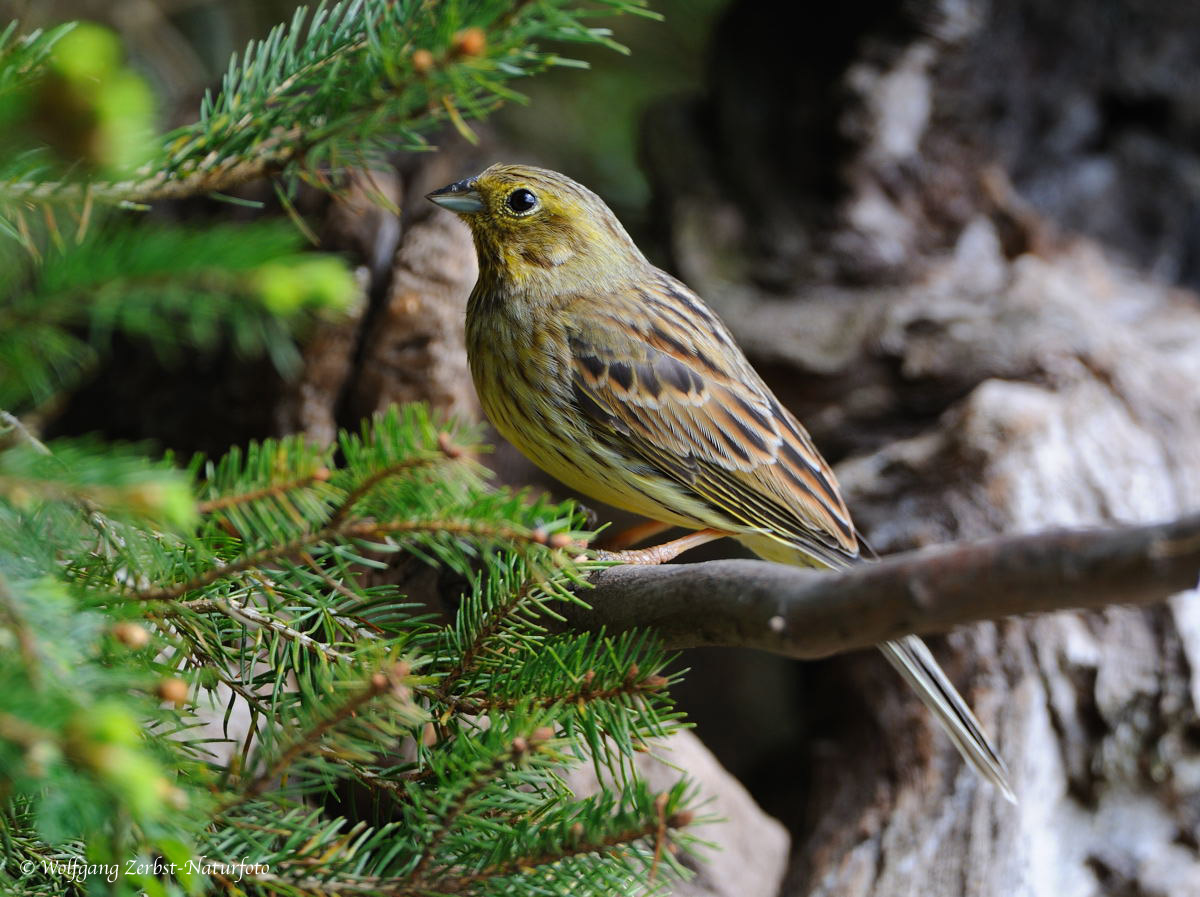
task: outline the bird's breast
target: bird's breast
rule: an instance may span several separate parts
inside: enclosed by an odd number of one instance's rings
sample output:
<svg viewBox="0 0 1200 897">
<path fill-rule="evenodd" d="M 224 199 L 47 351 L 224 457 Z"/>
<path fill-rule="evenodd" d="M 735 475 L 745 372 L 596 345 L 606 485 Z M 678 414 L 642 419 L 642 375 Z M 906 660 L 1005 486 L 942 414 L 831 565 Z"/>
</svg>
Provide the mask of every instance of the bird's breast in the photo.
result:
<svg viewBox="0 0 1200 897">
<path fill-rule="evenodd" d="M 630 478 L 630 466 L 635 463 L 602 444 L 577 407 L 572 389 L 572 364 L 565 330 L 552 321 L 520 320 L 502 312 L 468 315 L 467 328 L 468 353 L 473 378 L 484 411 L 499 433 L 539 467 L 580 493 L 639 514 L 683 526 L 709 525 L 692 514 L 678 513 L 669 509 L 678 503 L 678 488 L 657 477 Z"/>
<path fill-rule="evenodd" d="M 569 357 L 565 338 L 547 324 L 502 308 L 477 308 L 467 319 L 467 343 L 470 368 L 484 411 L 503 436 L 528 454 L 539 445 L 561 437 L 562 400 L 565 395 L 564 373 Z"/>
</svg>

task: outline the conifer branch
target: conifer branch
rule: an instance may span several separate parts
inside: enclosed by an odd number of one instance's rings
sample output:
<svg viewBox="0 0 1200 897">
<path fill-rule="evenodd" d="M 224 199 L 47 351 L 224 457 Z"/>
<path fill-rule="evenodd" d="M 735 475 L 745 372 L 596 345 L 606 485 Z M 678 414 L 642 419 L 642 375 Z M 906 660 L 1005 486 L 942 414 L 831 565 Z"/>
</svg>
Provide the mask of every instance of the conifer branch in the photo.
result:
<svg viewBox="0 0 1200 897">
<path fill-rule="evenodd" d="M 85 183 L 69 181 L 11 181 L 0 184 L 0 201 L 6 204 L 38 206 L 53 202 L 73 205 L 98 203 L 131 207 L 145 206 L 158 201 L 182 199 L 205 194 L 227 192 L 252 181 L 282 173 L 292 161 L 301 155 L 301 146 L 284 147 L 272 152 L 272 145 L 283 142 L 281 138 L 262 142 L 266 152 L 258 158 L 221 160 L 182 176 L 170 171 L 162 170 L 144 177 L 115 181 L 93 181 Z M 297 141 L 301 132 L 297 129 L 287 136 Z"/>
<path fill-rule="evenodd" d="M 418 889 L 423 886 L 430 886 L 425 874 L 434 860 L 436 850 L 452 830 L 454 824 L 466 809 L 470 801 L 493 781 L 509 763 L 515 763 L 536 752 L 553 736 L 553 729 L 539 728 L 527 736 L 515 736 L 508 745 L 506 751 L 497 755 L 491 762 L 480 767 L 472 774 L 471 778 L 455 797 L 448 811 L 441 817 L 435 830 L 427 842 L 417 863 L 410 872 L 410 879 Z"/>
<path fill-rule="evenodd" d="M 547 540 L 544 534 L 506 523 L 467 519 L 458 520 L 362 522 L 345 528 L 344 532 L 358 538 L 373 539 L 388 535 L 420 533 L 468 536 L 526 546 L 545 545 Z"/>
<path fill-rule="evenodd" d="M 316 482 L 326 482 L 329 478 L 330 472 L 327 468 L 321 467 L 308 474 L 291 480 L 272 484 L 240 494 L 228 495 L 198 503 L 197 508 L 202 515 L 236 506 L 253 502 L 272 497 L 279 497 L 296 490 L 310 486 Z"/>
<path fill-rule="evenodd" d="M 612 797 L 573 799 L 562 790 L 561 770 L 604 742 L 591 759 L 617 780 L 635 748 L 676 728 L 661 647 L 652 636 L 555 635 L 543 625 L 580 577 L 574 534 L 584 525 L 575 507 L 490 487 L 452 425 L 411 407 L 388 412 L 324 449 L 297 437 L 253 443 L 179 471 L 135 448 L 55 440 L 53 457 L 18 416 L 0 411 L 0 632 L 14 649 L 0 654 L 0 677 L 15 686 L 0 693 L 0 816 L 16 856 L 83 860 L 99 856 L 252 857 L 268 867 L 242 882 L 215 870 L 205 882 L 161 877 L 159 889 L 369 895 L 490 892 L 484 879 L 564 860 L 538 874 L 548 892 L 601 894 L 609 882 L 644 880 L 648 851 L 622 852 L 625 836 L 664 838 L 663 814 L 640 783 Z M 285 209 L 296 180 L 337 191 L 346 168 L 416 146 L 447 121 L 466 134 L 472 121 L 515 95 L 509 81 L 563 62 L 548 44 L 616 45 L 592 16 L 641 10 L 644 0 L 474 0 L 466 5 L 384 0 L 331 0 L 298 15 L 240 53 L 191 124 L 159 139 L 154 162 L 129 174 L 96 156 L 72 165 L 45 145 L 46 77 L 57 77 L 49 40 L 0 29 L 0 92 L 25 88 L 29 114 L 5 136 L 31 148 L 0 160 L 1 259 L 18 273 L 0 288 L 0 409 L 51 408 L 94 371 L 116 335 L 145 342 L 163 356 L 223 347 L 266 355 L 284 372 L 302 363 L 292 332 L 318 312 L 342 309 L 361 293 L 348 268 L 331 257 L 305 256 L 295 226 L 277 219 L 193 228 L 146 224 L 112 210 L 235 188 L 248 180 L 271 179 Z M 470 582 L 450 626 L 442 627 L 387 580 L 358 578 L 400 551 Z M 60 893 L 63 882 L 44 869 L 19 883 L 31 892 Z M 421 657 L 419 677 L 393 666 L 366 680 L 381 658 Z M 381 804 L 365 811 L 333 792 L 362 786 Z M 394 757 L 388 747 L 411 737 L 416 757 Z M 227 749 L 211 747 L 223 705 Z M 213 704 L 188 698 L 187 684 L 206 691 Z M 575 725 L 580 703 L 590 705 L 587 727 Z M 90 74 L 84 92 L 108 99 Z M 279 297 L 299 282 L 298 305 Z"/>
<path fill-rule="evenodd" d="M 660 819 L 653 816 L 640 826 L 634 826 L 610 833 L 594 841 L 580 840 L 573 844 L 564 844 L 558 849 L 518 860 L 494 864 L 470 875 L 441 879 L 435 882 L 437 890 L 456 894 L 468 892 L 476 885 L 489 879 L 502 878 L 520 874 L 529 869 L 552 865 L 581 855 L 610 852 L 642 842 L 657 839 L 660 828 Z M 676 830 L 684 828 L 693 821 L 690 813 L 678 813 L 667 819 L 667 828 Z"/>
<path fill-rule="evenodd" d="M 244 701 L 252 710 L 265 717 L 270 719 L 270 709 L 262 700 L 262 696 L 253 691 L 237 678 L 226 671 L 225 666 L 192 640 L 188 645 L 187 649 L 195 666 L 210 671 L 217 681 L 224 685 Z M 167 637 L 171 635 L 169 628 L 161 622 L 157 624 Z"/>
<path fill-rule="evenodd" d="M 40 172 L 0 178 L 0 202 L 10 207 L 14 228 L 26 230 L 25 243 L 32 247 L 22 209 L 51 203 L 143 205 L 159 201 L 234 190 L 246 182 L 296 171 L 318 186 L 327 179 L 318 167 L 323 163 L 333 167 L 343 158 L 357 166 L 382 149 L 425 147 L 424 135 L 446 121 L 470 135 L 461 107 L 472 117 L 485 116 L 516 95 L 503 82 L 562 63 L 555 54 L 538 49 L 538 40 L 578 39 L 619 49 L 603 30 L 584 27 L 583 20 L 598 11 L 566 0 L 534 5 L 518 4 L 490 22 L 488 34 L 476 26 L 477 41 L 446 40 L 438 4 L 394 5 L 383 0 L 325 4 L 308 17 L 303 10 L 235 59 L 217 96 L 205 100 L 198 121 L 163 137 L 156 162 L 124 180 L 81 183 L 65 179 L 38 179 Z M 625 0 L 610 5 L 625 12 L 646 13 L 643 0 Z M 477 12 L 487 22 L 487 9 Z"/>
<path fill-rule="evenodd" d="M 289 626 L 280 620 L 261 612 L 249 605 L 236 605 L 222 598 L 192 600 L 180 604 L 178 610 L 171 611 L 170 615 L 177 615 L 184 609 L 199 613 L 220 613 L 251 628 L 265 629 L 334 661 L 345 661 L 353 659 L 350 655 L 329 646 Z"/>
<path fill-rule="evenodd" d="M 396 878 L 364 876 L 351 879 L 343 877 L 318 878 L 314 876 L 294 877 L 268 872 L 255 877 L 258 882 L 283 884 L 305 891 L 326 894 L 369 895 L 386 894 L 390 897 L 427 897 L 431 894 L 470 894 L 486 881 L 525 874 L 529 871 L 583 856 L 613 853 L 643 842 L 657 841 L 664 826 L 662 820 L 656 816 L 640 826 L 631 826 L 605 835 L 592 841 L 576 840 L 559 848 L 516 860 L 496 863 L 466 875 L 448 875 L 424 881 L 414 881 L 412 875 Z M 682 830 L 693 822 L 692 815 L 685 811 L 667 817 L 665 828 L 669 830 Z"/>
<path fill-rule="evenodd" d="M 139 590 L 125 594 L 127 598 L 139 601 L 174 600 L 188 593 L 277 561 L 298 557 L 306 551 L 322 544 L 342 538 L 373 540 L 404 534 L 439 534 L 477 537 L 512 543 L 544 544 L 545 538 L 524 529 L 501 523 L 467 520 L 399 521 L 376 522 L 370 521 L 351 521 L 323 528 L 294 538 L 284 543 L 266 548 L 220 566 L 213 567 L 187 581 L 170 586 Z"/>
<path fill-rule="evenodd" d="M 443 459 L 436 456 L 429 456 L 403 459 L 374 472 L 357 485 L 335 509 L 329 520 L 329 525 L 335 527 L 343 521 L 358 502 L 380 483 L 387 479 L 438 463 Z"/>
<path fill-rule="evenodd" d="M 361 596 L 357 594 L 345 585 L 345 583 L 329 575 L 311 553 L 306 551 L 299 555 L 300 559 L 327 585 L 335 592 L 352 601 L 359 601 Z M 347 570 L 344 576 L 357 587 L 358 583 L 352 572 Z M 367 628 L 378 629 L 367 624 Z"/>
<path fill-rule="evenodd" d="M 4 409 L 0 409 L 0 423 L 4 424 L 17 439 L 26 443 L 39 453 L 45 455 L 49 455 L 50 451 L 25 425 L 17 416 Z M 0 442 L 0 450 L 4 447 Z M 6 436 L 9 434 L 0 434 Z"/>
<path fill-rule="evenodd" d="M 493 608 L 487 619 L 444 676 L 436 693 L 438 701 L 448 705 L 449 712 L 455 712 L 456 704 L 450 695 L 453 690 L 475 666 L 478 657 L 486 644 L 501 628 L 505 620 L 523 604 L 535 586 L 535 582 L 528 582 L 516 589 L 500 606 Z"/>
<path fill-rule="evenodd" d="M 358 780 L 387 794 L 397 805 L 409 804 L 411 798 L 403 783 L 425 780 L 433 775 L 433 771 L 428 767 L 412 773 L 394 774 L 390 777 L 382 775 L 363 764 L 350 759 L 331 749 L 324 747 L 318 747 L 315 752 L 332 762 L 345 766 L 352 771 Z M 414 688 L 414 694 L 418 691 Z"/>
<path fill-rule="evenodd" d="M 139 601 L 151 601 L 174 600 L 190 592 L 197 591 L 219 581 L 232 578 L 244 572 L 260 568 L 269 563 L 297 556 L 307 549 L 338 535 L 337 531 L 327 532 L 323 530 L 300 536 L 278 545 L 271 546 L 220 566 L 215 566 L 187 581 L 170 586 L 150 588 L 128 593 L 126 597 Z"/>
<path fill-rule="evenodd" d="M 240 794 L 221 808 L 222 814 L 235 806 L 258 797 L 300 757 L 308 752 L 315 751 L 326 734 L 354 716 L 367 704 L 383 695 L 396 692 L 409 674 L 408 664 L 398 663 L 391 670 L 374 672 L 364 686 L 327 716 L 309 728 L 280 752 L 276 759 L 242 788 Z"/>
<path fill-rule="evenodd" d="M 613 700 L 620 697 L 635 697 L 661 691 L 669 684 L 668 678 L 657 674 L 638 679 L 638 672 L 635 665 L 621 684 L 602 689 L 591 689 L 592 676 L 585 676 L 583 684 L 575 691 L 541 697 L 533 705 L 545 709 L 561 704 L 567 706 Z M 490 696 L 482 693 L 442 699 L 439 692 L 423 689 L 419 693 L 448 704 L 452 711 L 476 716 L 499 710 L 509 710 L 529 704 L 529 696 L 513 697 Z"/>
</svg>

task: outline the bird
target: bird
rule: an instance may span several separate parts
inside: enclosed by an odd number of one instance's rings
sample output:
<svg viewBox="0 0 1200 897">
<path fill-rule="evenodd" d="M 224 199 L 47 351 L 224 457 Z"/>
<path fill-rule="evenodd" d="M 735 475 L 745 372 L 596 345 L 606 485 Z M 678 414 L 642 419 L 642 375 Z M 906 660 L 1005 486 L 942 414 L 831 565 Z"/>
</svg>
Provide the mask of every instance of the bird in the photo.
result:
<svg viewBox="0 0 1200 897">
<path fill-rule="evenodd" d="M 478 174 L 430 192 L 426 199 L 460 216 L 470 228 L 480 270 L 467 304 L 465 328 L 469 366 L 484 411 L 499 433 L 539 467 L 582 495 L 692 533 L 665 545 L 620 554 L 619 559 L 656 564 L 714 538 L 733 537 L 763 559 L 795 565 L 838 570 L 865 561 L 863 546 L 832 471 L 799 421 L 783 406 L 740 350 L 730 330 L 697 294 L 645 257 L 612 211 L 594 192 L 561 173 L 529 165 L 495 164 Z M 879 644 L 880 649 L 929 709 L 971 767 L 1015 803 L 1004 762 L 964 701 L 920 638 L 909 636 Z"/>
</svg>

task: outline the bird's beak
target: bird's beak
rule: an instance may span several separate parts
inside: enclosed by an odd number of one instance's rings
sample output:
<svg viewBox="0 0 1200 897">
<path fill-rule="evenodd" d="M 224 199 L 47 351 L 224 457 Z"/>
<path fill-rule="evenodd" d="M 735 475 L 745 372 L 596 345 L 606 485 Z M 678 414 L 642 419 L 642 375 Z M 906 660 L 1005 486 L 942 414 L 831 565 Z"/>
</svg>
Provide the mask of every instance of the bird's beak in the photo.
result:
<svg viewBox="0 0 1200 897">
<path fill-rule="evenodd" d="M 477 189 L 477 179 L 473 177 L 450 184 L 426 195 L 427 199 L 440 206 L 454 212 L 461 214 L 474 214 L 483 211 L 485 207 L 481 196 Z"/>
</svg>

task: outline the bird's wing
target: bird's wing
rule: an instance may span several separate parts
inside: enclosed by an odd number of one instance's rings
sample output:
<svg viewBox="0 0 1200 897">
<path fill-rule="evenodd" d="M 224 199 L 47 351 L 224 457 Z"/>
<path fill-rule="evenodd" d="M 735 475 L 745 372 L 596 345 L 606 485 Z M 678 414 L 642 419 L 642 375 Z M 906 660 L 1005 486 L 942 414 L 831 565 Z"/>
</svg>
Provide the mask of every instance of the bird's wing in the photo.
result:
<svg viewBox="0 0 1200 897">
<path fill-rule="evenodd" d="M 573 328 L 568 331 L 575 401 L 597 437 L 635 463 L 643 463 L 739 525 L 760 530 L 800 550 L 817 563 L 840 567 L 859 556 L 855 532 L 830 470 L 799 423 L 781 405 L 749 365 L 720 321 L 686 288 L 665 276 L 662 282 L 634 288 L 598 309 L 593 298 L 572 309 Z M 919 638 L 910 636 L 879 646 L 934 714 L 969 763 L 1013 801 L 1004 764 L 959 694 Z"/>
<path fill-rule="evenodd" d="M 859 555 L 856 535 L 832 473 L 799 423 L 778 401 L 753 370 L 722 323 L 693 293 L 672 278 L 662 277 L 630 288 L 602 303 L 582 298 L 572 305 L 568 332 L 574 400 L 600 440 L 628 458 L 646 465 L 743 528 L 760 532 L 799 548 L 823 564 L 840 565 Z"/>
</svg>

